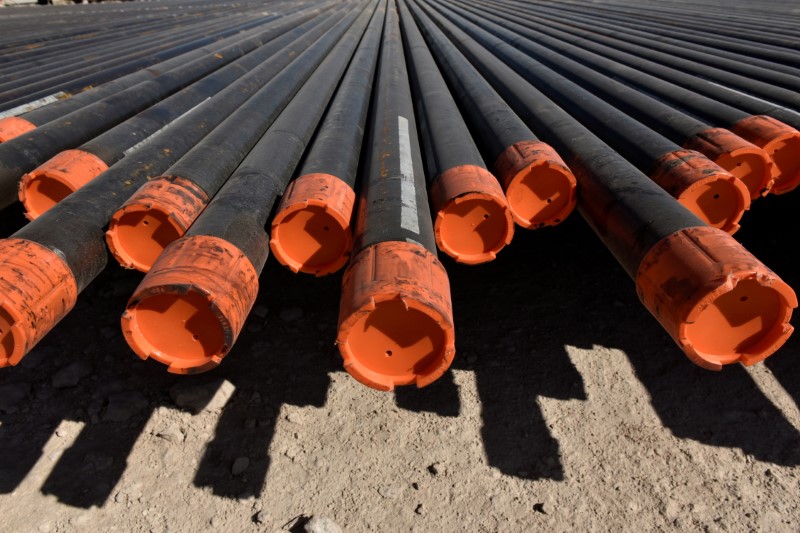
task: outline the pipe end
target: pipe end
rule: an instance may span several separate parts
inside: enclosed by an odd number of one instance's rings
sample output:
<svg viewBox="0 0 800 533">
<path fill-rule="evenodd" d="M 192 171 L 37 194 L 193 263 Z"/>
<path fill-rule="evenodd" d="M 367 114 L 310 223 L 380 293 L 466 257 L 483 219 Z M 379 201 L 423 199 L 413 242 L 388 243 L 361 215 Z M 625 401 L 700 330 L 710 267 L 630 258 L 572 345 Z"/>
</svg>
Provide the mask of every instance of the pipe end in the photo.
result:
<svg viewBox="0 0 800 533">
<path fill-rule="evenodd" d="M 336 272 L 348 263 L 353 242 L 351 222 L 355 199 L 355 194 L 352 188 L 337 177 L 326 174 L 308 174 L 299 177 L 288 185 L 271 225 L 270 249 L 279 262 L 294 272 L 301 272 L 322 276 Z"/>
<path fill-rule="evenodd" d="M 515 222 L 525 229 L 533 229 L 560 224 L 574 209 L 577 202 L 577 181 L 575 177 L 554 149 L 546 143 L 539 141 L 522 141 L 508 147 L 499 157 L 494 167 L 504 188 L 508 204 Z"/>
<path fill-rule="evenodd" d="M 710 128 L 694 135 L 684 144 L 684 148 L 697 151 L 703 154 L 719 166 L 744 183 L 750 194 L 750 199 L 754 200 L 767 194 L 774 184 L 775 180 L 773 176 L 773 163 L 769 155 L 761 148 L 726 129 L 718 128 Z"/>
<path fill-rule="evenodd" d="M 641 300 L 693 362 L 704 368 L 719 370 L 725 365 L 739 362 L 749 365 L 762 361 L 783 345 L 794 330 L 789 322 L 793 309 L 797 307 L 797 299 L 793 290 L 775 274 L 761 263 L 729 235 L 715 228 L 696 227 L 682 230 L 660 241 L 646 255 L 639 268 L 636 278 L 637 291 Z"/>
<path fill-rule="evenodd" d="M 208 203 L 209 198 L 202 190 L 192 182 L 183 178 L 163 177 L 150 181 L 141 187 L 111 218 L 106 236 L 106 241 L 113 255 L 123 267 L 148 272 L 156 260 L 169 244 L 183 236 L 196 218 Z"/>
<path fill-rule="evenodd" d="M 678 150 L 667 154 L 658 161 L 655 169 L 651 174 L 651 178 L 674 197 L 685 207 L 710 226 L 734 234 L 739 228 L 739 222 L 750 205 L 750 192 L 742 182 L 698 152 L 687 150 Z"/>
<path fill-rule="evenodd" d="M 0 143 L 6 142 L 24 134 L 37 128 L 36 125 L 18 116 L 8 117 L 0 119 Z"/>
<path fill-rule="evenodd" d="M 24 175 L 19 183 L 19 198 L 26 208 L 26 217 L 30 220 L 34 220 L 65 198 L 108 169 L 108 165 L 94 154 L 79 150 L 67 150 L 58 154 L 34 170 Z"/>
<path fill-rule="evenodd" d="M 344 275 L 341 300 L 337 343 L 347 371 L 361 383 L 375 389 L 389 391 L 397 386 L 415 384 L 419 387 L 426 386 L 442 376 L 451 364 L 455 354 L 455 339 L 449 283 L 446 271 L 434 254 L 416 244 L 401 242 L 383 242 L 364 249 L 354 257 Z"/>
<path fill-rule="evenodd" d="M 774 164 L 772 170 L 775 183 L 770 191 L 776 194 L 784 194 L 793 190 L 800 185 L 800 131 L 786 124 L 771 117 L 763 115 L 757 115 L 745 118 L 734 125 L 733 131 L 763 149 L 770 157 Z"/>
<path fill-rule="evenodd" d="M 132 296 L 120 322 L 125 339 L 137 355 L 143 359 L 152 358 L 168 366 L 168 372 L 180 374 L 193 374 L 207 371 L 219 365 L 235 342 L 258 294 L 258 274 L 249 259 L 237 248 L 223 239 L 206 236 L 192 236 L 180 239 L 168 246 Z"/>
<path fill-rule="evenodd" d="M 53 250 L 32 241 L 11 238 L 0 240 L 0 367 L 16 365 L 74 306 L 77 300 L 78 290 L 74 275 L 64 260 Z"/>
<path fill-rule="evenodd" d="M 503 193 L 496 178 L 484 168 L 474 165 L 464 165 L 449 169 L 438 176 L 431 187 L 431 202 L 436 215 L 434 223 L 434 233 L 438 248 L 459 262 L 467 264 L 478 264 L 494 260 L 497 253 L 510 243 L 513 237 L 514 222 Z"/>
</svg>

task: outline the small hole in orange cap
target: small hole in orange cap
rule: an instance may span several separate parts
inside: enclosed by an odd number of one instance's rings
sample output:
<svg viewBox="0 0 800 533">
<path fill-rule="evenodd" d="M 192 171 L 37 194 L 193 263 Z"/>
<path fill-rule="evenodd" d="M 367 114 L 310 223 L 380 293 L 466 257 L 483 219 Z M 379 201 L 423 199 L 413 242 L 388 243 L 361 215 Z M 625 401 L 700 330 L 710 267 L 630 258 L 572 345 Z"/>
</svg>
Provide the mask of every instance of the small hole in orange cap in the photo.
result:
<svg viewBox="0 0 800 533">
<path fill-rule="evenodd" d="M 386 350 L 386 352 L 385 353 L 387 357 L 391 357 L 393 354 L 392 350 Z"/>
</svg>

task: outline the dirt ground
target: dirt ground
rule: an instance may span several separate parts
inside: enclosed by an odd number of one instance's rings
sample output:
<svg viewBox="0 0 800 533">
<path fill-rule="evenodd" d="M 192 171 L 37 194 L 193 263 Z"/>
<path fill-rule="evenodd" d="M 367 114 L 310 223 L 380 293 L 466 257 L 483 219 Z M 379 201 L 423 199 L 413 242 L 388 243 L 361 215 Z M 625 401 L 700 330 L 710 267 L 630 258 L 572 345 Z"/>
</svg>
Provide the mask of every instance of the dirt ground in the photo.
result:
<svg viewBox="0 0 800 533">
<path fill-rule="evenodd" d="M 310 517 L 327 517 L 345 531 L 445 531 L 610 530 L 799 531 L 800 520 L 800 335 L 767 362 L 752 368 L 732 366 L 717 374 L 693 367 L 638 302 L 631 281 L 576 214 L 561 227 L 535 232 L 519 231 L 511 247 L 490 264 L 471 268 L 444 261 L 450 274 L 457 327 L 457 357 L 452 371 L 428 389 L 403 389 L 391 394 L 366 389 L 344 373 L 334 343 L 341 276 L 318 279 L 294 276 L 270 259 L 255 311 L 236 347 L 215 372 L 192 377 L 170 376 L 159 363 L 139 361 L 128 349 L 118 329 L 119 316 L 141 275 L 112 266 L 83 294 L 77 308 L 18 367 L 0 372 L 0 530 L 12 532 L 101 531 L 336 531 L 335 526 Z M 793 286 L 800 287 L 796 195 L 761 199 L 745 217 L 740 240 Z M 4 229 L 19 215 L 5 212 Z"/>
</svg>

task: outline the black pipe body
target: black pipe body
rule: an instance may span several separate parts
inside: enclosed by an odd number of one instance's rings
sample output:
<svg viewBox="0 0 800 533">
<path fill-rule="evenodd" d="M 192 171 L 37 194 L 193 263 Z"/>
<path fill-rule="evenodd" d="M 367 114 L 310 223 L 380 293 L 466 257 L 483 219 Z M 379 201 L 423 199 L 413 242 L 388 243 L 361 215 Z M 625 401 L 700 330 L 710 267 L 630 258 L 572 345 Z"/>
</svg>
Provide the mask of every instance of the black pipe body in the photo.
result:
<svg viewBox="0 0 800 533">
<path fill-rule="evenodd" d="M 544 140 L 554 146 L 574 172 L 579 182 L 578 205 L 579 211 L 630 276 L 634 277 L 642 259 L 651 248 L 665 237 L 685 228 L 703 226 L 703 222 L 676 201 L 647 177 L 563 110 L 554 104 L 507 65 L 439 13 L 431 10 L 429 1 L 424 3 L 426 10 L 483 75 Z M 494 46 L 502 46 L 503 42 L 463 19 L 462 24 L 479 34 Z"/>
<path fill-rule="evenodd" d="M 25 135 L 0 144 L 0 209 L 15 201 L 17 183 L 20 177 L 57 153 L 82 143 L 198 79 L 240 57 L 275 37 L 275 30 L 264 30 L 259 39 L 229 46 L 217 53 L 197 59 L 186 65 L 174 69 L 151 80 L 138 84 L 51 122 Z"/>
<path fill-rule="evenodd" d="M 432 22 L 428 16 L 412 3 L 409 7 L 417 19 L 421 30 L 428 42 L 442 72 L 448 80 L 452 94 L 457 98 L 461 111 L 470 124 L 472 133 L 480 142 L 492 162 L 497 161 L 498 157 L 509 147 L 519 142 L 539 140 L 530 129 L 508 105 L 496 91 Z"/>
<path fill-rule="evenodd" d="M 150 178 L 161 173 L 188 151 L 276 75 L 286 63 L 274 59 L 259 66 L 235 83 L 202 104 L 193 112 L 183 116 L 152 138 L 148 144 L 129 155 L 92 181 L 57 204 L 17 232 L 14 237 L 37 242 L 57 252 L 66 262 L 75 276 L 79 291 L 83 290 L 105 267 L 107 257 L 104 230 L 114 212 L 142 185 Z M 285 49 L 286 57 L 294 58 L 314 39 L 306 34 Z M 173 135 L 173 131 L 179 131 L 181 135 Z"/>
<path fill-rule="evenodd" d="M 254 95 L 221 124 L 164 173 L 168 176 L 178 176 L 194 183 L 210 198 L 214 196 L 252 148 L 323 60 L 335 44 L 353 23 L 364 6 L 350 13 Z"/>
<path fill-rule="evenodd" d="M 246 255 L 259 274 L 267 261 L 269 249 L 265 225 L 276 200 L 283 192 L 299 162 L 352 55 L 371 17 L 370 31 L 379 35 L 383 19 L 383 10 L 366 9 L 350 29 L 285 108 L 269 129 L 248 154 L 212 201 L 187 232 L 186 236 L 199 235 L 219 237 L 232 244 Z"/>
<path fill-rule="evenodd" d="M 407 64 L 412 75 L 411 80 L 412 94 L 415 100 L 415 113 L 422 125 L 420 129 L 425 165 L 426 176 L 430 187 L 447 170 L 463 165 L 472 165 L 485 168 L 485 164 L 475 143 L 421 33 L 402 0 L 397 1 Z"/>
<path fill-rule="evenodd" d="M 375 73 L 377 66 L 383 23 L 378 23 L 377 29 L 369 28 L 357 50 L 345 75 L 341 82 L 320 126 L 313 139 L 298 175 L 319 173 L 332 175 L 343 181 L 351 188 L 355 188 L 356 180 Z M 385 18 L 385 4 L 378 8 Z"/>
<path fill-rule="evenodd" d="M 335 20 L 331 15 L 323 15 L 304 23 L 235 61 L 176 93 L 135 116 L 82 145 L 78 149 L 92 154 L 98 157 L 108 165 L 112 165 L 124 157 L 126 152 L 133 146 L 143 141 L 163 127 L 230 85 L 260 64 L 276 56 L 271 65 L 276 69 L 281 68 L 290 62 L 291 56 L 283 52 L 287 47 L 298 48 L 291 43 L 303 36 L 302 43 L 309 43 L 320 36 L 334 24 Z"/>
<path fill-rule="evenodd" d="M 417 128 L 396 8 L 390 6 L 386 15 L 380 61 L 377 74 L 377 82 L 373 95 L 368 141 L 366 173 L 360 188 L 360 202 L 352 258 L 367 247 L 380 243 L 393 241 L 416 243 L 436 256 L 436 247 L 417 132 Z"/>
</svg>

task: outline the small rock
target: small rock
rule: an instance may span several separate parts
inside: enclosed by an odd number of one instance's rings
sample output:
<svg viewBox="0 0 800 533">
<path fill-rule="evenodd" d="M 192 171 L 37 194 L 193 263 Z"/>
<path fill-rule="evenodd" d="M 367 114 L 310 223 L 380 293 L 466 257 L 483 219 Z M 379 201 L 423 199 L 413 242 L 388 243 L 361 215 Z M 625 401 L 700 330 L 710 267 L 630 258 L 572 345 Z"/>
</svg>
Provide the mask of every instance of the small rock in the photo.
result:
<svg viewBox="0 0 800 533">
<path fill-rule="evenodd" d="M 222 524 L 222 519 L 216 515 L 210 519 L 209 522 L 212 528 L 217 528 L 221 526 Z"/>
<path fill-rule="evenodd" d="M 280 317 L 283 321 L 288 323 L 295 322 L 299 320 L 304 316 L 304 311 L 300 308 L 295 307 L 291 308 L 283 309 L 280 313 Z"/>
<path fill-rule="evenodd" d="M 37 528 L 39 532 L 43 533 L 47 533 L 51 531 L 52 525 L 48 522 L 43 522 Z"/>
<path fill-rule="evenodd" d="M 304 417 L 302 413 L 298 412 L 292 412 L 288 414 L 287 419 L 290 422 L 294 424 L 302 424 L 304 421 Z"/>
<path fill-rule="evenodd" d="M 314 516 L 305 524 L 304 528 L 306 533 L 342 533 L 342 528 L 338 525 L 330 518 L 321 516 Z"/>
<path fill-rule="evenodd" d="M 156 433 L 156 436 L 173 443 L 182 443 L 185 439 L 185 435 L 177 425 L 173 424 L 163 430 Z"/>
<path fill-rule="evenodd" d="M 533 510 L 538 513 L 544 514 L 548 514 L 547 509 L 544 503 L 535 503 L 533 506 Z"/>
<path fill-rule="evenodd" d="M 240 457 L 234 460 L 231 470 L 231 472 L 235 477 L 241 474 L 248 468 L 250 463 L 249 458 L 245 457 Z"/>
<path fill-rule="evenodd" d="M 202 412 L 218 412 L 222 410 L 235 391 L 235 386 L 227 380 L 216 379 L 216 380 L 203 384 L 181 382 L 174 386 L 170 390 L 170 396 L 178 407 L 184 408 L 196 414 Z"/>
<path fill-rule="evenodd" d="M 17 404 L 23 401 L 29 396 L 31 389 L 29 384 L 23 383 L 12 383 L 0 386 L 0 411 L 8 412 L 12 408 L 16 408 Z"/>
<path fill-rule="evenodd" d="M 137 391 L 130 391 L 121 393 L 115 394 L 109 398 L 109 403 L 103 417 L 103 421 L 124 422 L 146 409 L 149 405 L 148 399 L 141 393 Z"/>
<path fill-rule="evenodd" d="M 441 465 L 438 463 L 433 463 L 426 468 L 431 475 L 436 476 L 440 474 L 442 469 Z"/>
<path fill-rule="evenodd" d="M 379 494 L 385 498 L 394 499 L 398 497 L 402 492 L 402 487 L 399 485 L 390 485 L 386 486 L 383 486 L 378 489 Z"/>
<path fill-rule="evenodd" d="M 415 513 L 418 515 L 420 515 L 424 514 L 425 510 L 423 504 L 418 504 L 415 509 Z"/>
<path fill-rule="evenodd" d="M 52 378 L 52 383 L 55 388 L 67 388 L 76 386 L 81 380 L 87 377 L 92 373 L 93 369 L 92 365 L 87 361 L 80 359 L 57 371 Z"/>
<path fill-rule="evenodd" d="M 260 524 L 264 524 L 266 523 L 268 519 L 268 515 L 265 511 L 261 510 L 260 510 L 253 515 L 252 519 L 254 523 Z"/>
</svg>

